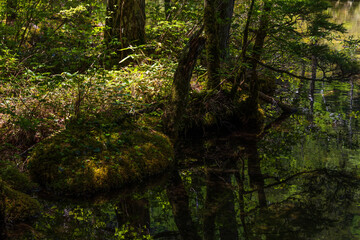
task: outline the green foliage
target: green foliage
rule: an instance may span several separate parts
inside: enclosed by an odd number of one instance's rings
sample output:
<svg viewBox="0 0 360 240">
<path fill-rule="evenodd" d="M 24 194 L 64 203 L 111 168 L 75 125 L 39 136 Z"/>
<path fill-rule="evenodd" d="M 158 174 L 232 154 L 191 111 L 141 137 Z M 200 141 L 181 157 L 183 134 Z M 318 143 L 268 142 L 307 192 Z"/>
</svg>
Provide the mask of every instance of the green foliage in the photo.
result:
<svg viewBox="0 0 360 240">
<path fill-rule="evenodd" d="M 304 66 L 309 70 L 312 56 L 318 56 L 318 64 L 327 77 L 338 74 L 346 76 L 354 73 L 359 70 L 359 65 L 358 60 L 354 58 L 354 54 L 348 51 L 349 47 L 344 46 L 343 50 L 334 47 L 332 43 L 346 30 L 343 25 L 333 23 L 326 10 L 330 7 L 328 1 L 293 0 L 272 0 L 273 6 L 269 13 L 270 19 L 265 48 L 261 57 L 263 61 L 277 69 L 286 70 L 290 72 L 300 72 Z M 235 20 L 234 24 L 235 36 L 242 37 L 243 21 Z M 259 13 L 255 11 L 251 25 L 252 29 L 257 29 L 257 24 L 260 18 Z M 232 42 L 236 48 L 241 49 L 238 40 L 234 39 Z M 251 55 L 252 49 L 252 43 L 251 41 L 247 50 Z M 239 8 L 237 14 L 242 14 L 247 10 Z M 275 73 L 276 77 L 283 78 L 282 74 Z M 250 34 L 254 36 L 257 31 L 251 31 Z M 235 49 L 234 54 L 238 54 Z M 261 4 L 260 0 L 257 4 Z"/>
<path fill-rule="evenodd" d="M 120 227 L 122 228 L 117 228 L 116 227 L 114 237 L 115 235 L 115 239 L 120 240 L 132 239 L 137 240 L 149 240 L 154 239 L 148 234 L 136 232 L 134 228 L 135 227 L 129 226 L 126 224 L 122 226 Z M 144 230 L 146 230 L 145 228 L 144 226 Z"/>
<path fill-rule="evenodd" d="M 107 203 L 99 205 L 95 203 L 91 206 L 80 204 L 76 202 L 72 203 L 59 203 L 55 202 L 48 206 L 41 214 L 35 223 L 32 235 L 29 239 L 33 238 L 38 239 L 50 239 L 54 238 L 59 239 L 97 239 L 101 238 L 106 239 L 113 239 L 114 233 L 108 229 L 112 227 L 111 223 L 117 220 L 113 211 L 113 207 L 111 204 Z M 62 224 L 65 218 L 66 224 Z"/>
<path fill-rule="evenodd" d="M 18 0 L 16 3 L 16 17 L 13 23 L 0 22 L 0 34 L 4 36 L 2 43 L 11 49 L 17 52 L 21 52 L 21 60 L 25 61 L 29 67 L 44 71 L 49 71 L 57 73 L 64 71 L 76 72 L 80 69 L 83 71 L 91 65 L 98 58 L 100 48 L 99 29 L 102 31 L 98 21 L 102 13 L 99 9 L 103 8 L 101 4 L 93 1 L 83 1 L 79 3 L 76 1 L 66 1 L 58 5 L 51 2 L 43 1 L 28 1 Z M 6 8 L 2 8 L 3 15 L 6 16 Z M 94 12 L 97 15 L 93 16 Z"/>
<path fill-rule="evenodd" d="M 3 117 L 1 119 L 3 126 L 0 130 L 4 145 L 0 148 L 4 153 L 12 151 L 8 146 L 20 147 L 19 152 L 25 151 L 24 146 L 29 147 L 53 132 L 64 127 L 71 118 L 86 118 L 91 117 L 98 113 L 115 109 L 120 109 L 126 113 L 131 113 L 155 103 L 161 103 L 168 91 L 173 70 L 166 68 L 174 64 L 167 60 L 160 60 L 150 65 L 130 66 L 118 71 L 108 71 L 101 69 L 93 69 L 85 74 L 65 72 L 61 74 L 54 74 L 40 73 L 26 69 L 19 73 L 7 73 L 12 75 L 0 86 L 1 92 L 0 113 Z"/>
<path fill-rule="evenodd" d="M 154 53 L 150 56 L 157 58 L 163 56 L 172 56 L 175 52 L 175 57 L 183 49 L 188 39 L 186 36 L 189 30 L 187 23 L 182 21 L 175 20 L 170 22 L 168 21 L 160 21 L 156 22 L 156 25 L 147 25 L 146 28 L 147 32 L 147 36 L 152 39 L 154 48 Z"/>
</svg>

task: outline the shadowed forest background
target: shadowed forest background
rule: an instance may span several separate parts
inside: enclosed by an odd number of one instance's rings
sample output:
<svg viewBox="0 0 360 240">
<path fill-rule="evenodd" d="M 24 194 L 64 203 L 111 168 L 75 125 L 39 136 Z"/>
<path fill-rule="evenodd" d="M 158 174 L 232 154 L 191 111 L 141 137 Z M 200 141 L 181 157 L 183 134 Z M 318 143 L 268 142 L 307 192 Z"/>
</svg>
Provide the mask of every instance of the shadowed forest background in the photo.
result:
<svg viewBox="0 0 360 240">
<path fill-rule="evenodd" d="M 360 5 L 358 1 L 294 0 L 166 0 L 162 1 L 128 0 L 91 1 L 87 0 L 0 0 L 0 239 L 319 239 L 360 239 L 359 179 L 359 78 L 359 23 Z"/>
</svg>

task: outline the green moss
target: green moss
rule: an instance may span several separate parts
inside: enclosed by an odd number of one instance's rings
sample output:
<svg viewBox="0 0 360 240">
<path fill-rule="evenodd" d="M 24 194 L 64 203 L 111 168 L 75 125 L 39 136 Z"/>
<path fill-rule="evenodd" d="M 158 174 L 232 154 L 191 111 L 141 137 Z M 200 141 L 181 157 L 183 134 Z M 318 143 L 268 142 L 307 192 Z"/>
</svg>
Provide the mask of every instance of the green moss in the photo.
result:
<svg viewBox="0 0 360 240">
<path fill-rule="evenodd" d="M 13 189 L 23 192 L 29 192 L 36 187 L 36 184 L 31 181 L 29 176 L 25 173 L 19 171 L 17 167 L 10 163 L 1 163 L 0 166 L 0 178 L 4 181 Z"/>
<path fill-rule="evenodd" d="M 118 188 L 129 182 L 140 181 L 149 176 L 162 172 L 172 164 L 173 154 L 173 150 L 170 141 L 165 135 L 134 123 L 128 123 L 124 121 L 120 124 L 112 123 L 105 120 L 97 120 L 92 122 L 80 123 L 81 124 L 74 123 L 65 130 L 54 135 L 46 139 L 37 146 L 32 153 L 29 162 L 29 169 L 34 180 L 46 188 L 53 191 L 75 195 L 90 194 L 97 192 Z"/>
<path fill-rule="evenodd" d="M 0 184 L 3 191 L 3 196 L 5 200 L 5 209 L 6 221 L 9 223 L 14 223 L 18 222 L 23 221 L 37 214 L 40 210 L 40 206 L 39 202 L 23 192 L 30 192 L 36 185 L 32 182 L 30 180 L 29 176 L 24 173 L 20 172 L 16 166 L 10 163 L 5 162 L 1 162 L 0 167 Z"/>
<path fill-rule="evenodd" d="M 40 204 L 37 200 L 32 198 L 28 195 L 21 192 L 15 190 L 5 183 L 4 185 L 5 203 L 5 209 L 6 219 L 8 223 L 12 223 L 16 222 L 23 221 L 37 214 L 40 210 Z"/>
</svg>

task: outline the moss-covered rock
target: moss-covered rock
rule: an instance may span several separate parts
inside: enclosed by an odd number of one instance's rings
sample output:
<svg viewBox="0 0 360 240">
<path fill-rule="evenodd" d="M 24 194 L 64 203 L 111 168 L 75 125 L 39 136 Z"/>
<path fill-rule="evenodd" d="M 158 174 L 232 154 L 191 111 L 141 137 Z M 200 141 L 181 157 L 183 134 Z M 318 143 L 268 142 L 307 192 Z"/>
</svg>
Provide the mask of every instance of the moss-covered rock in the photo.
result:
<svg viewBox="0 0 360 240">
<path fill-rule="evenodd" d="M 40 210 L 40 203 L 29 195 L 25 194 L 31 192 L 36 186 L 36 184 L 32 182 L 27 174 L 19 171 L 19 169 L 13 164 L 9 162 L 0 162 L 0 200 L 1 202 L 0 207 L 5 209 L 5 218 L 7 223 L 15 223 L 23 221 L 28 219 L 36 215 Z"/>
<path fill-rule="evenodd" d="M 13 223 L 23 221 L 32 217 L 36 215 L 40 210 L 40 203 L 35 199 L 30 196 L 19 191 L 13 189 L 7 184 L 2 181 L 3 187 L 3 191 L 5 199 L 5 209 L 6 221 L 9 223 Z"/>
<path fill-rule="evenodd" d="M 165 135 L 137 124 L 124 121 L 120 124 L 102 120 L 96 120 L 83 123 L 74 123 L 67 127 L 64 131 L 57 133 L 41 142 L 33 151 L 29 160 L 29 170 L 34 180 L 47 189 L 60 193 L 64 193 L 75 195 L 92 194 L 96 192 L 103 192 L 112 189 L 118 188 L 129 182 L 140 181 L 149 176 L 162 172 L 172 164 L 173 154 L 173 149 L 169 140 Z"/>
</svg>

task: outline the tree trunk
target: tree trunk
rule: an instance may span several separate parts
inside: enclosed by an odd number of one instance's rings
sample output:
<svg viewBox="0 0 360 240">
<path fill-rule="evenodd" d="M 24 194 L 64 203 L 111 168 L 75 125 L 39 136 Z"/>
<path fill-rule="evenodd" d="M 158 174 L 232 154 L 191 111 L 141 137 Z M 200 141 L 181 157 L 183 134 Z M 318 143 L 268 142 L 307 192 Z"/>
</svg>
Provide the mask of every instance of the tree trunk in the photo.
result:
<svg viewBox="0 0 360 240">
<path fill-rule="evenodd" d="M 251 0 L 250 6 L 248 11 L 247 16 L 245 27 L 243 33 L 242 49 L 240 58 L 240 62 L 241 66 L 239 72 L 235 77 L 234 84 L 231 91 L 231 95 L 234 96 L 240 84 L 241 81 L 242 83 L 245 79 L 246 73 L 246 67 L 245 63 L 247 62 L 246 54 L 247 54 L 248 41 L 249 29 L 253 12 L 254 4 L 255 4 L 255 0 Z"/>
<path fill-rule="evenodd" d="M 230 29 L 231 25 L 233 12 L 234 8 L 234 0 L 218 0 L 218 7 L 219 22 L 217 25 L 219 40 L 219 44 L 220 56 L 222 60 L 226 60 L 228 56 L 228 46 L 230 33 Z"/>
<path fill-rule="evenodd" d="M 207 66 L 207 77 L 208 75 L 207 84 L 207 89 L 220 89 L 220 77 L 219 75 L 220 59 L 219 36 L 217 22 L 216 0 L 205 0 L 204 18 L 205 34 L 207 39 L 206 44 Z"/>
<path fill-rule="evenodd" d="M 310 103 L 310 110 L 311 116 L 313 113 L 314 98 L 315 84 L 317 69 L 317 64 L 318 66 L 317 58 L 314 54 L 312 57 L 312 68 L 311 66 L 312 72 L 312 79 L 310 83 L 310 91 L 309 95 Z"/>
<path fill-rule="evenodd" d="M 122 59 L 126 57 L 130 52 L 127 50 L 121 50 L 130 46 L 143 44 L 145 41 L 145 0 L 107 0 L 107 12 L 106 25 L 104 34 L 104 38 L 108 48 L 113 49 L 117 52 L 118 56 Z"/>
<path fill-rule="evenodd" d="M 251 66 L 250 75 L 250 94 L 249 100 L 250 98 L 249 106 L 252 111 L 256 111 L 258 107 L 259 93 L 259 81 L 257 71 L 257 65 L 260 60 L 262 53 L 265 41 L 267 35 L 267 31 L 269 19 L 269 13 L 271 9 L 272 3 L 268 1 L 265 1 L 262 14 L 260 20 L 260 24 L 256 36 L 252 56 L 252 58 L 250 62 Z"/>
<path fill-rule="evenodd" d="M 207 40 L 206 44 L 208 77 L 207 84 L 207 89 L 220 89 L 220 77 L 219 72 L 221 61 L 226 59 L 228 55 L 228 47 L 230 32 L 231 22 L 233 13 L 234 5 L 234 0 L 205 0 L 204 17 L 205 32 Z"/>
<path fill-rule="evenodd" d="M 244 163 L 243 161 L 241 170 L 241 174 L 240 176 L 240 172 L 235 173 L 236 181 L 237 181 L 239 190 L 238 189 L 239 198 L 239 202 L 240 218 L 243 229 L 243 235 L 245 240 L 248 240 L 248 233 L 246 220 L 245 215 L 246 215 L 245 210 L 245 206 L 244 182 L 244 178 L 245 172 L 244 174 L 245 168 Z"/>
<path fill-rule="evenodd" d="M 354 91 L 354 84 L 353 80 L 350 80 L 351 90 L 350 88 L 349 97 L 350 97 L 349 102 L 349 121 L 348 125 L 349 133 L 349 144 L 351 150 L 353 147 L 353 134 L 352 125 L 353 113 L 353 109 Z"/>
<path fill-rule="evenodd" d="M 199 29 L 190 39 L 187 45 L 184 49 L 179 59 L 179 63 L 175 73 L 172 88 L 171 97 L 171 101 L 167 112 L 165 118 L 167 132 L 175 138 L 177 137 L 178 133 L 181 128 L 182 119 L 185 112 L 186 107 L 188 99 L 190 88 L 190 82 L 193 70 L 198 56 L 204 47 L 205 43 L 205 39 L 199 35 L 202 33 L 203 29 Z"/>
</svg>

